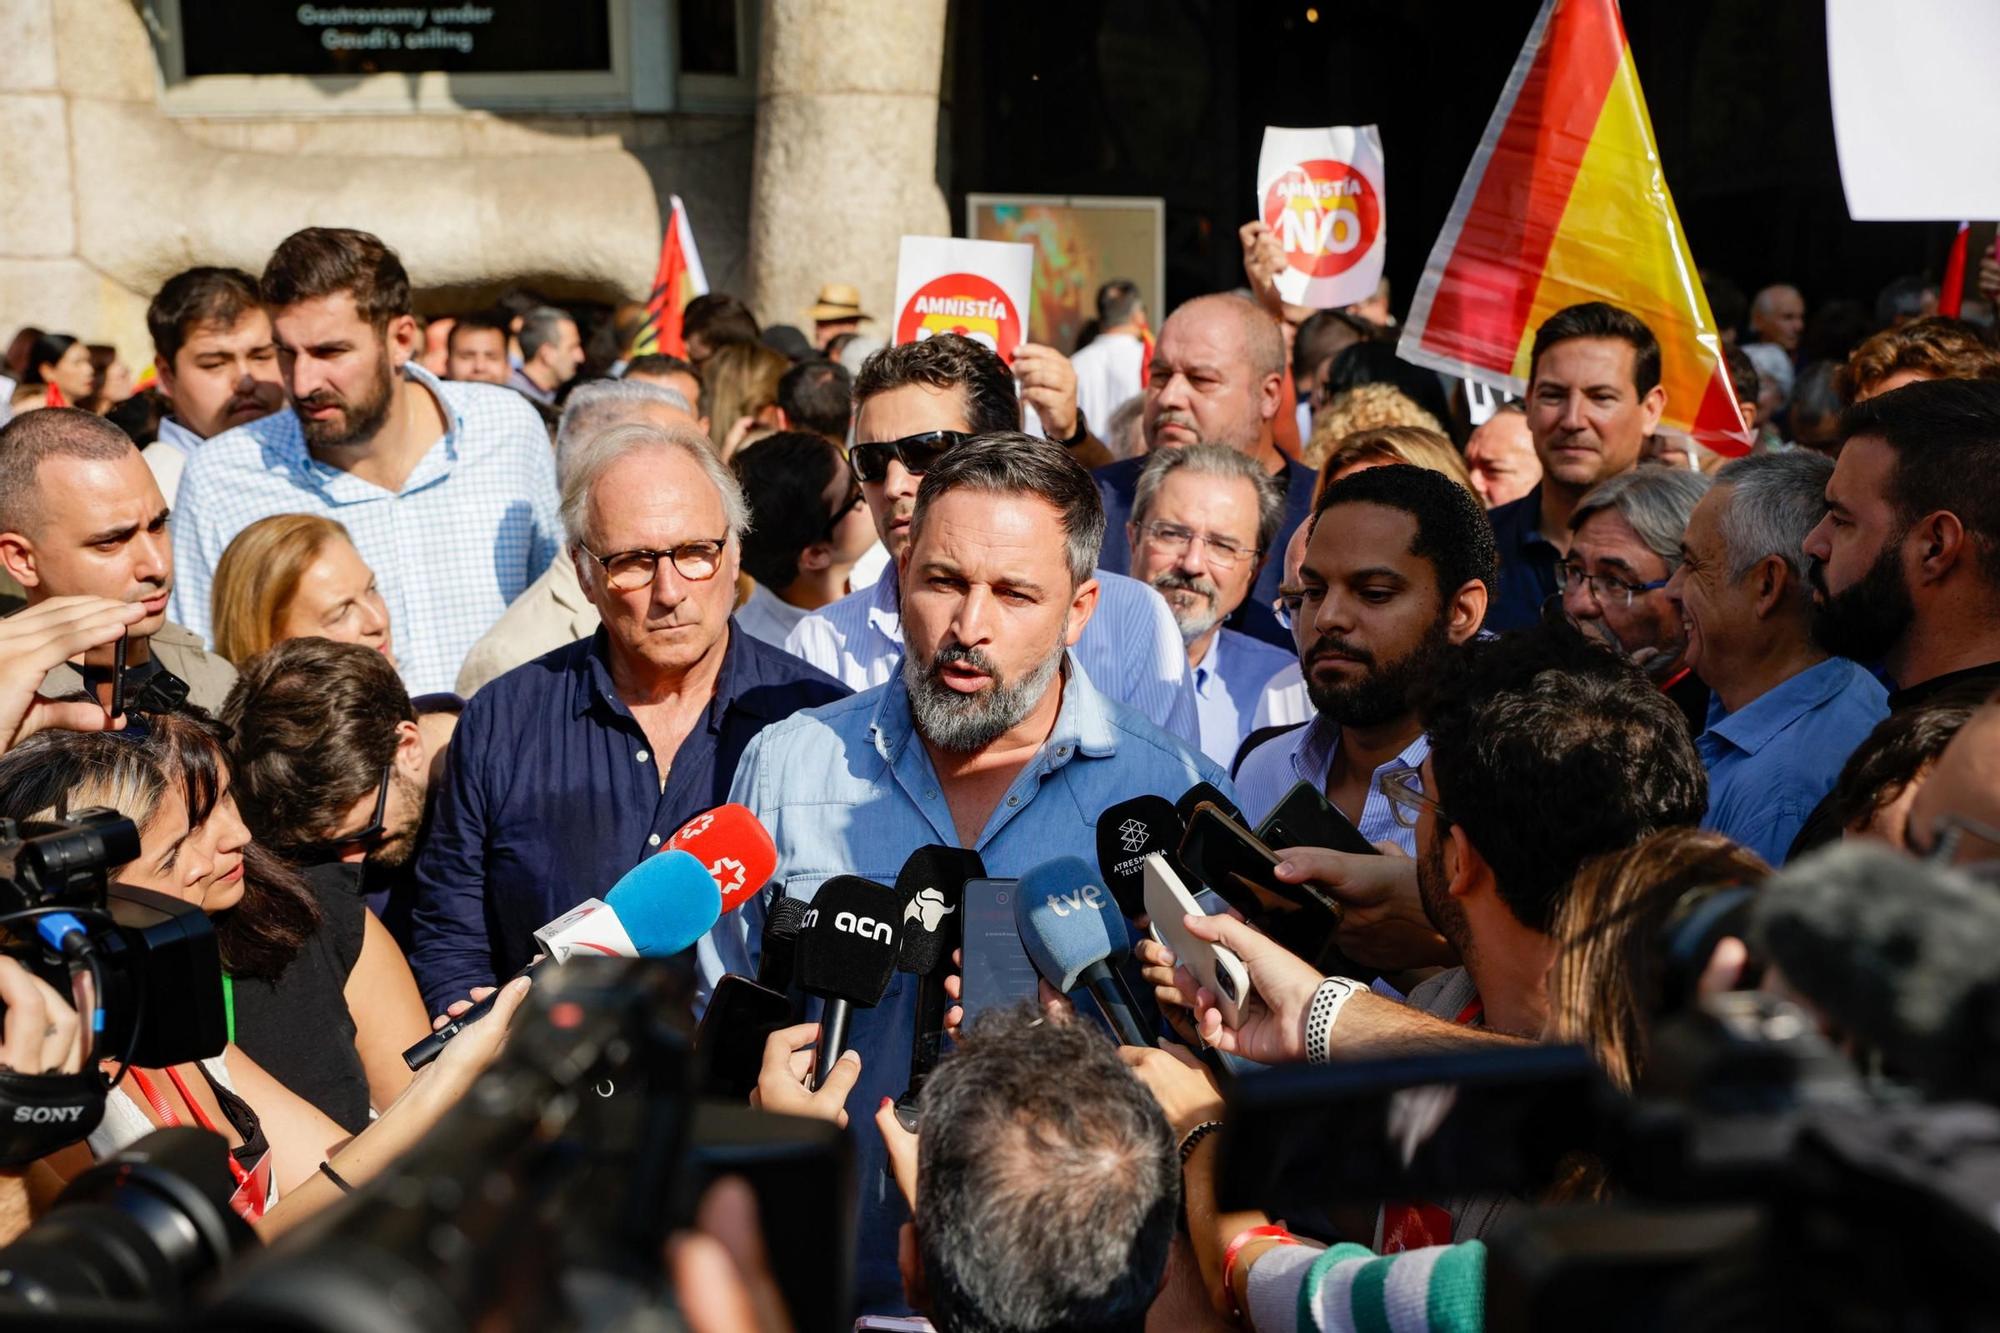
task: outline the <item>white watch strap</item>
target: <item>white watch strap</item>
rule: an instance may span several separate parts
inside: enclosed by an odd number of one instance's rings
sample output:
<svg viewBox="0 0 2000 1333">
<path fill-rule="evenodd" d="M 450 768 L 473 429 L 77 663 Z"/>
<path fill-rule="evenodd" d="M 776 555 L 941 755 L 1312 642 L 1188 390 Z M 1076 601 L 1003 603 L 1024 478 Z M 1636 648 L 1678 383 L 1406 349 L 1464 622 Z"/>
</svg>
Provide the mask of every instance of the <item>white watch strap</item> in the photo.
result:
<svg viewBox="0 0 2000 1333">
<path fill-rule="evenodd" d="M 1331 977 L 1324 979 L 1314 995 L 1307 1012 L 1305 1027 L 1305 1049 L 1308 1062 L 1314 1064 L 1328 1063 L 1331 1058 L 1330 1036 L 1340 1011 L 1359 987 L 1355 982 L 1344 978 Z"/>
</svg>

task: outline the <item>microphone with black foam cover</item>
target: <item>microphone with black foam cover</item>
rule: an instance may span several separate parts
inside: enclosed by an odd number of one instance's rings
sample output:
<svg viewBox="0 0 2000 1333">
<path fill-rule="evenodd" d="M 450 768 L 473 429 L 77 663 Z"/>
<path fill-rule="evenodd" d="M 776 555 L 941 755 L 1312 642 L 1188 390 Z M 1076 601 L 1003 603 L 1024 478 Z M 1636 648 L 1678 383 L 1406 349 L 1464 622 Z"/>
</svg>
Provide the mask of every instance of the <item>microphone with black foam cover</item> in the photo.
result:
<svg viewBox="0 0 2000 1333">
<path fill-rule="evenodd" d="M 814 1088 L 821 1086 L 846 1046 L 851 1009 L 873 1007 L 884 996 L 899 959 L 899 925 L 904 904 L 896 889 L 855 876 L 843 875 L 826 880 L 813 897 L 802 920 L 795 962 L 795 982 L 801 989 L 824 1000 Z"/>
<path fill-rule="evenodd" d="M 1165 856 L 1183 879 L 1193 878 L 1180 869 L 1177 849 L 1185 833 L 1185 819 L 1165 797 L 1147 793 L 1107 807 L 1096 823 L 1097 860 L 1104 882 L 1127 917 L 1138 918 L 1146 915 L 1143 886 L 1144 858 L 1155 853 Z"/>
<path fill-rule="evenodd" d="M 1870 842 L 1845 842 L 1807 856 L 1765 882 L 1751 911 L 1751 947 L 1762 951 L 1789 984 L 1847 1033 L 1879 1049 L 1891 1066 L 1907 1073 L 1935 1095 L 2000 1101 L 2000 895 L 1993 886 L 1949 867 L 1925 864 Z"/>
<path fill-rule="evenodd" d="M 789 991 L 794 977 L 797 942 L 802 922 L 809 905 L 802 899 L 782 897 L 771 904 L 767 912 L 761 938 L 760 958 L 756 980 L 759 985 L 776 992 Z"/>
<path fill-rule="evenodd" d="M 769 906 L 764 925 L 756 980 L 732 973 L 718 979 L 700 1021 L 694 1040 L 696 1082 L 703 1095 L 738 1102 L 749 1096 L 760 1075 L 764 1046 L 770 1034 L 798 1021 L 797 1006 L 788 991 L 792 983 L 797 935 L 808 905 L 804 900 L 782 897 Z"/>
<path fill-rule="evenodd" d="M 1203 802 L 1211 803 L 1233 820 L 1247 828 L 1252 826 L 1253 821 L 1246 819 L 1240 807 L 1220 791 L 1214 784 L 1204 781 L 1189 788 L 1174 804 L 1175 811 L 1184 824 L 1191 818 L 1196 807 Z"/>
<path fill-rule="evenodd" d="M 674 956 L 693 945 L 713 927 L 722 913 L 722 897 L 705 865 L 683 850 L 662 850 L 626 872 L 602 900 L 588 899 L 534 933 L 543 958 L 522 971 L 529 976 L 548 962 L 559 965 L 573 956 L 664 958 Z M 459 1032 L 491 1011 L 499 989 L 404 1051 L 403 1059 L 415 1071 L 430 1063 Z"/>
<path fill-rule="evenodd" d="M 772 837 L 746 806 L 732 802 L 694 816 L 670 837 L 662 848 L 686 851 L 702 863 L 717 883 L 724 914 L 734 910 L 767 884 L 776 868 L 777 854 Z"/>
<path fill-rule="evenodd" d="M 972 850 L 935 844 L 920 847 L 905 861 L 894 887 L 903 900 L 897 970 L 919 976 L 907 1097 L 917 1093 L 941 1056 L 946 1014 L 951 1002 L 943 987 L 953 952 L 963 944 L 962 909 L 965 883 L 987 877 L 982 859 Z"/>
<path fill-rule="evenodd" d="M 1123 1045 L 1144 1046 L 1156 1044 L 1138 1020 L 1138 1005 L 1116 968 L 1130 953 L 1130 936 L 1116 900 L 1088 865 L 1077 857 L 1061 857 L 1036 866 L 1020 878 L 1016 893 L 1016 923 L 1028 956 L 1044 979 L 1067 995 L 1079 984 L 1086 984 Z"/>
</svg>

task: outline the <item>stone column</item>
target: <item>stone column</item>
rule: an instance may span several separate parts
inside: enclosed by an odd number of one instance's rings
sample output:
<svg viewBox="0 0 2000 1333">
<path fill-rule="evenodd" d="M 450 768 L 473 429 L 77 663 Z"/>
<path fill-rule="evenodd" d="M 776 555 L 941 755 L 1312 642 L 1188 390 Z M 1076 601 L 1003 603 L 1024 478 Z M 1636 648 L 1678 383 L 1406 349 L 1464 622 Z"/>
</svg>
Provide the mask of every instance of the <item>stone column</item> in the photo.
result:
<svg viewBox="0 0 2000 1333">
<path fill-rule="evenodd" d="M 879 321 L 869 331 L 888 337 L 899 239 L 903 234 L 950 234 L 949 211 L 936 182 L 938 103 L 944 48 L 946 0 L 763 0 L 749 236 L 751 288 L 747 296 L 762 323 L 790 323 L 812 332 L 806 312 L 821 284 L 844 281 L 860 288 L 865 311 Z"/>
</svg>

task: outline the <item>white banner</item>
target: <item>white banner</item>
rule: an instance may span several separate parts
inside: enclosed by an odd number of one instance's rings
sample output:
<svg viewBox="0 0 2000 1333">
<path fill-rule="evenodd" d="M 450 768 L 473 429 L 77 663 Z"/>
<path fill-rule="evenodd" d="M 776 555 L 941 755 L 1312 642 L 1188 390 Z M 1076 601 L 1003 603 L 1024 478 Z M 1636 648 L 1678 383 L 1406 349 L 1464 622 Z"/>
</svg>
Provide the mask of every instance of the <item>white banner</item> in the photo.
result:
<svg viewBox="0 0 2000 1333">
<path fill-rule="evenodd" d="M 1010 364 L 1014 349 L 1025 337 L 1032 281 L 1033 247 L 1024 243 L 904 235 L 899 254 L 894 340 L 897 344 L 921 340 L 939 333 L 958 333 L 984 343 Z"/>
<path fill-rule="evenodd" d="M 1278 292 L 1286 303 L 1323 308 L 1345 307 L 1374 295 L 1382 273 L 1386 247 L 1386 200 L 1383 153 L 1377 126 L 1302 129 L 1266 127 L 1260 153 L 1256 204 L 1259 216 L 1276 236 L 1288 261 L 1277 277 Z"/>
</svg>

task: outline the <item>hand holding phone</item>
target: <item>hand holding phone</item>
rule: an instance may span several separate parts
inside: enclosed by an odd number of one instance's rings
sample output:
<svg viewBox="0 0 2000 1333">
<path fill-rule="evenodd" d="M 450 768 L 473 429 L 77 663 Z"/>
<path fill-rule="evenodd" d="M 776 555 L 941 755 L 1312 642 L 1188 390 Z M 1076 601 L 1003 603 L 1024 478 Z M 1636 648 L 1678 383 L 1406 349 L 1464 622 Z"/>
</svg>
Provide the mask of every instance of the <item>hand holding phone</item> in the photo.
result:
<svg viewBox="0 0 2000 1333">
<path fill-rule="evenodd" d="M 1248 972 L 1236 954 L 1227 948 L 1201 940 L 1188 932 L 1184 919 L 1189 915 L 1207 915 L 1162 854 L 1147 855 L 1143 868 L 1145 901 L 1152 928 L 1201 986 L 1213 995 L 1225 1023 L 1233 1027 L 1240 1022 L 1240 1004 L 1252 993 Z"/>
<path fill-rule="evenodd" d="M 1275 873 L 1280 860 L 1269 846 L 1211 803 L 1197 804 L 1180 847 L 1180 862 L 1234 909 L 1253 919 L 1301 908 L 1312 908 L 1332 916 L 1337 924 L 1342 911 L 1339 902 L 1312 884 L 1285 884 Z"/>
</svg>

